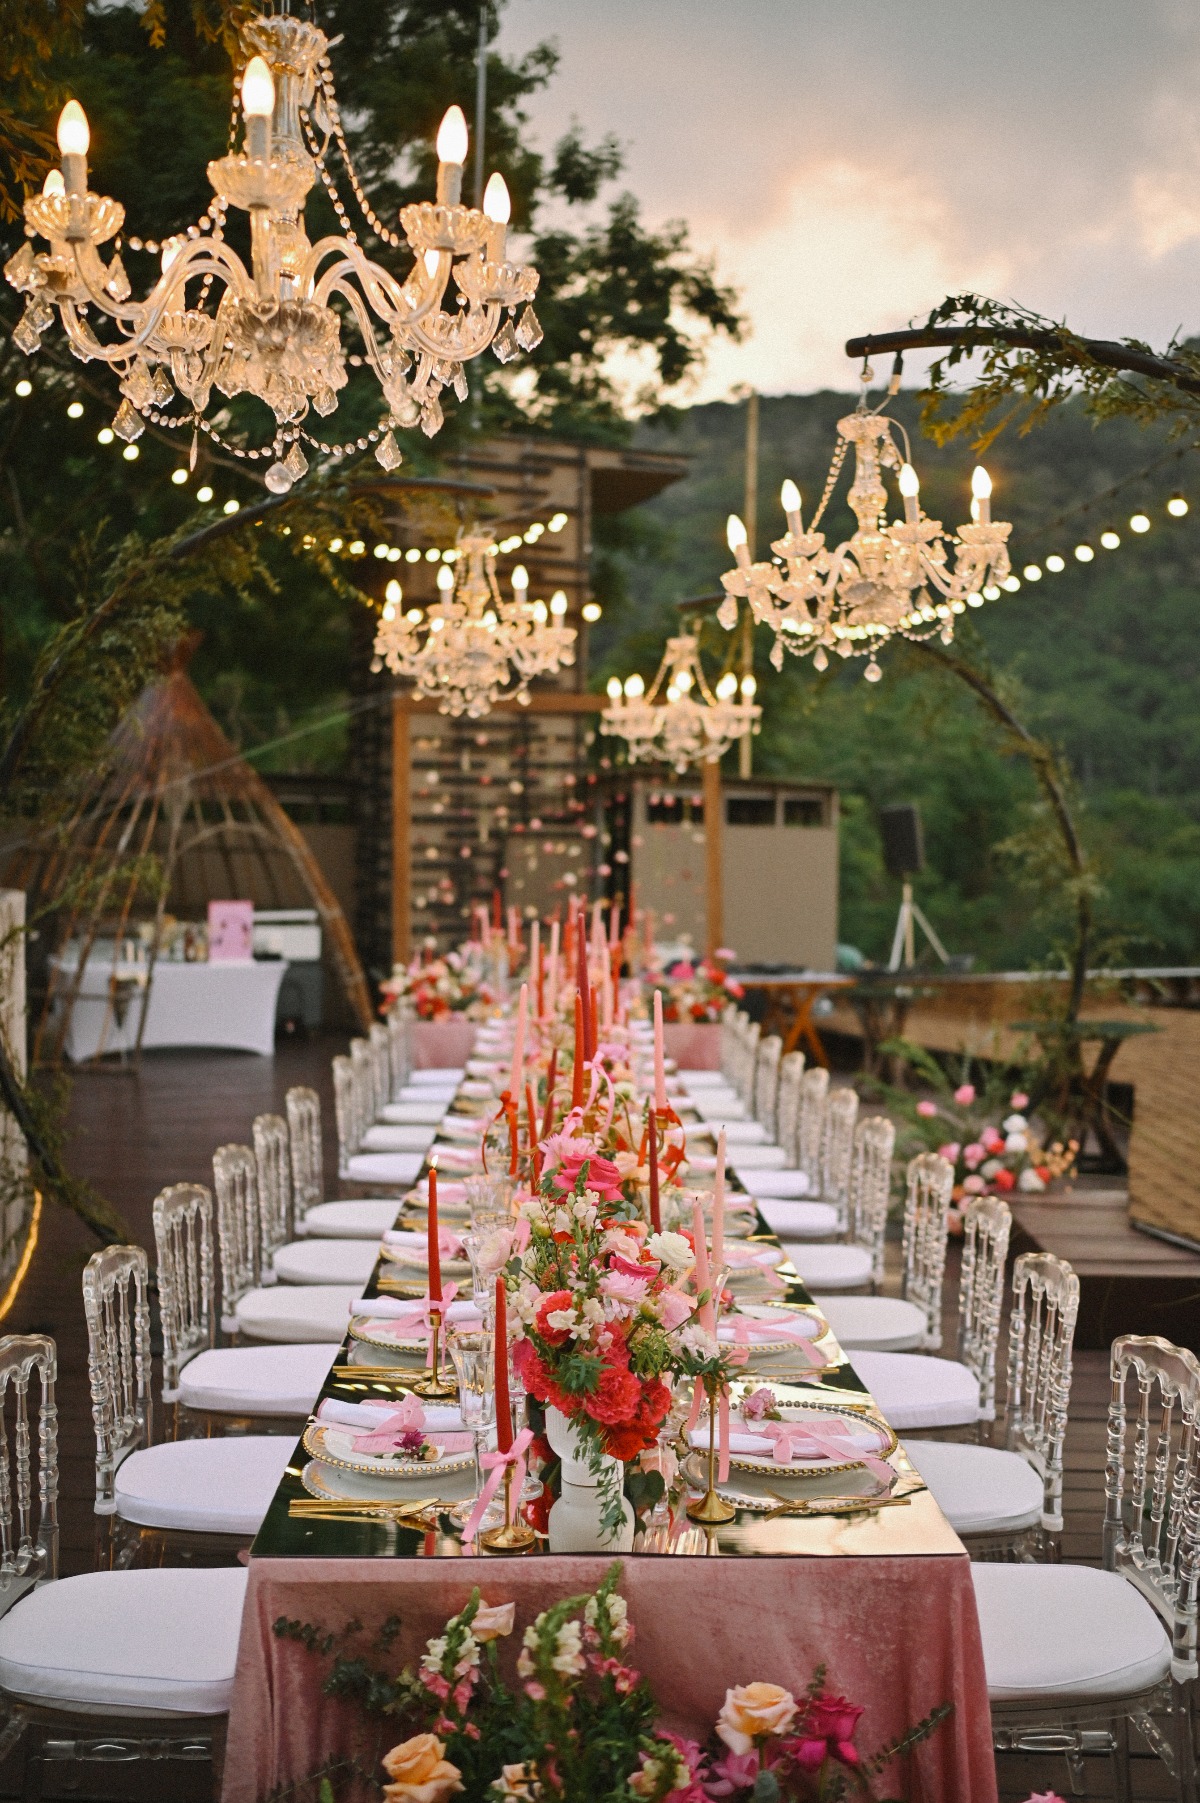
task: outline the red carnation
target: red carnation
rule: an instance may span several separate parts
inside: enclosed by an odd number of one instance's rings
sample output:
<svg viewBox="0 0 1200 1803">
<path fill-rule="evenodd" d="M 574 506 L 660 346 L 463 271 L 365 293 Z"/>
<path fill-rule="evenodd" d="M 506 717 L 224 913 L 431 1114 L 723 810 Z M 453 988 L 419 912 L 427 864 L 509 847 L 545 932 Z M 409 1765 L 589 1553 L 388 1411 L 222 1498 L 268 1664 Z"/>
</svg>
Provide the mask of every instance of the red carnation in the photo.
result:
<svg viewBox="0 0 1200 1803">
<path fill-rule="evenodd" d="M 996 1172 L 991 1180 L 997 1190 L 1004 1192 L 1010 1191 L 1014 1188 L 1016 1181 L 1014 1173 L 1005 1167 Z"/>
<path fill-rule="evenodd" d="M 628 1420 L 637 1413 L 641 1392 L 639 1381 L 627 1368 L 608 1364 L 603 1370 L 596 1391 L 584 1398 L 584 1409 L 593 1420 L 606 1425 L 614 1425 Z"/>
<path fill-rule="evenodd" d="M 568 1331 L 548 1324 L 548 1314 L 565 1310 L 574 1313 L 574 1300 L 571 1292 L 562 1289 L 546 1294 L 538 1306 L 535 1316 L 536 1330 L 549 1346 L 562 1346 L 569 1337 Z"/>
</svg>

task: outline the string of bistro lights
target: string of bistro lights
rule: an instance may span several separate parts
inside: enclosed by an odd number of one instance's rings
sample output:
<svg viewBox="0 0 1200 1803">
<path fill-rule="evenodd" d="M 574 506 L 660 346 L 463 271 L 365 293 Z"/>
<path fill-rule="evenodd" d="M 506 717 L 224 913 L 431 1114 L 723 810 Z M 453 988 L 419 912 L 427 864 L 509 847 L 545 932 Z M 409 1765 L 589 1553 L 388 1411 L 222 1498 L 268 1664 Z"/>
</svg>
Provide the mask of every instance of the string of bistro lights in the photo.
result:
<svg viewBox="0 0 1200 1803">
<path fill-rule="evenodd" d="M 981 598 L 991 601 L 1041 581 L 1045 575 L 1062 574 L 1073 564 L 1083 568 L 1096 562 L 1098 549 L 1111 553 L 1127 542 L 1113 525 L 1100 531 L 1095 542 L 1083 538 L 1067 551 L 1056 550 L 1025 563 L 1019 576 L 1014 572 L 1001 584 L 984 587 Z M 1058 514 L 1036 530 L 1037 537 L 1045 537 L 1077 519 L 1101 509 L 1127 489 L 1143 481 L 1168 464 L 1178 462 L 1200 448 L 1200 440 L 1179 446 L 1118 480 L 1107 489 Z M 335 537 L 327 542 L 328 553 L 358 559 L 370 553 L 379 561 L 438 564 L 455 562 L 460 554 L 456 547 L 400 547 L 381 540 L 368 547 L 366 540 Z M 534 546 L 545 533 L 559 533 L 570 517 L 560 511 L 545 521 L 534 521 L 521 532 L 511 533 L 491 547 L 493 554 L 509 554 L 523 546 Z M 1142 507 L 1130 515 L 1126 526 L 1136 542 L 1146 537 L 1154 524 L 1151 513 Z M 1163 505 L 1169 520 L 1183 520 L 1190 512 L 1189 503 L 1177 486 Z M 216 499 L 212 485 L 205 480 L 194 490 L 197 505 L 208 506 Z M 176 486 L 186 486 L 193 474 L 186 464 L 173 469 L 169 480 Z M 581 615 L 591 624 L 599 620 L 603 611 L 595 601 L 585 603 Z M 79 399 L 70 401 L 65 411 L 70 420 L 82 419 L 86 408 Z M 14 386 L 18 398 L 29 398 L 34 391 L 31 379 L 23 377 Z M 117 441 L 111 426 L 105 425 L 96 434 L 97 442 L 106 447 Z M 136 442 L 122 445 L 121 457 L 132 464 L 141 454 Z M 231 497 L 222 504 L 223 513 L 230 516 L 240 511 L 242 503 Z M 386 600 L 394 603 L 402 597 L 391 592 L 397 585 L 389 582 Z M 317 542 L 306 535 L 306 547 Z"/>
</svg>

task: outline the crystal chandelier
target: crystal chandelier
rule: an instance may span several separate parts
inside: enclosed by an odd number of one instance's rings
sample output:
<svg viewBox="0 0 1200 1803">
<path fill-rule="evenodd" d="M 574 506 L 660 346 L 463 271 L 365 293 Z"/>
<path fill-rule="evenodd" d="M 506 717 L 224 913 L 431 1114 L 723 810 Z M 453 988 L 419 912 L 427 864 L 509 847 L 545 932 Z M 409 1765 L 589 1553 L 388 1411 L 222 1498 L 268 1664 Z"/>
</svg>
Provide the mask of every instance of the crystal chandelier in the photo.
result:
<svg viewBox="0 0 1200 1803">
<path fill-rule="evenodd" d="M 513 698 L 523 705 L 529 704 L 528 683 L 534 676 L 552 674 L 574 663 L 576 630 L 561 623 L 569 605 L 564 591 L 558 591 L 549 602 L 528 599 L 528 574 L 519 564 L 512 573 L 513 599 L 503 599 L 496 575 L 496 544 L 476 531 L 461 537 L 453 564 L 440 564 L 437 576 L 439 599 L 425 611 L 417 606 L 403 611 L 401 584 L 390 581 L 374 646 L 374 671 L 386 666 L 395 674 L 413 679 L 418 695 L 438 699 L 440 713 L 479 719 L 498 701 Z"/>
<path fill-rule="evenodd" d="M 144 300 L 134 301 L 120 254 L 122 204 L 87 190 L 88 122 L 77 101 L 66 103 L 57 126 L 62 165 L 25 204 L 27 238 L 49 240 L 48 253 L 27 242 L 5 265 L 7 281 L 28 298 L 13 340 L 24 353 L 34 354 L 57 311 L 76 357 L 104 362 L 118 371 L 123 398 L 112 429 L 127 441 L 139 437 L 147 419 L 167 428 L 193 427 L 192 462 L 200 429 L 221 442 L 215 426 L 205 418 L 214 388 L 226 398 L 251 393 L 269 408 L 277 422 L 271 442 L 255 450 L 229 445 L 240 457 L 271 459 L 266 486 L 280 494 L 308 470 L 301 440 L 323 453 L 343 455 L 372 443 L 385 470 L 402 461 L 393 428 L 417 425 L 432 437 L 444 421 L 439 396 L 447 384 L 465 399 L 464 364 L 490 347 L 502 363 L 539 343 L 542 333 L 529 303 L 537 290 L 538 273 L 505 260 L 509 194 L 498 173 L 488 183 L 482 211 L 460 204 L 468 131 L 460 108 L 451 106 L 438 133 L 437 201 L 407 205 L 399 212 L 404 240 L 375 217 L 351 164 L 334 88 L 325 33 L 296 17 L 259 15 L 241 27 L 247 62 L 240 87 L 244 148 L 208 164 L 214 199 L 203 219 L 161 246 L 162 275 Z M 342 445 L 327 445 L 302 428 L 310 413 L 329 415 L 348 379 L 340 329 L 351 316 L 386 405 L 376 430 Z M 393 249 L 407 242 L 416 261 L 403 281 L 366 256 L 357 240 L 325 160 L 334 138 L 369 227 Z M 343 230 L 311 244 L 303 224 L 306 198 L 319 172 Z M 251 265 L 249 269 L 224 239 L 229 206 L 249 214 Z M 457 295 L 449 311 L 442 308 L 452 276 Z M 117 239 L 110 261 L 99 249 Z M 166 413 L 179 396 L 185 409 Z"/>
<path fill-rule="evenodd" d="M 972 473 L 972 522 L 958 528 L 953 568 L 947 561 L 947 536 L 940 521 L 929 519 L 920 511 L 918 475 L 896 441 L 897 425 L 880 411 L 863 406 L 838 422 L 838 440 L 819 507 L 805 531 L 799 491 L 791 480 L 783 483 L 781 499 L 789 531 L 771 547 L 778 561 L 752 562 L 742 521 L 730 515 L 727 537 L 738 566 L 720 578 L 726 593 L 717 617 L 728 630 L 736 626 L 739 600 L 747 601 L 755 621 L 768 626 L 776 637 L 769 657 L 776 670 L 782 668 L 785 650 L 801 656 L 811 652 L 816 669 L 825 670 L 831 650 L 844 657 L 869 655 L 866 678 L 875 682 L 882 674 L 875 654 L 895 634 L 918 641 L 935 635 L 950 643 L 955 615 L 983 603 L 985 588 L 1004 583 L 1010 572 L 1007 543 L 1011 525 L 990 520 L 991 481 L 981 466 Z M 848 497 L 859 526 L 848 541 L 830 551 L 818 527 L 850 447 L 854 447 L 856 473 Z M 904 505 L 904 520 L 888 523 L 882 471 L 894 468 Z"/>
<path fill-rule="evenodd" d="M 741 679 L 742 699 L 738 700 L 739 680 L 730 670 L 710 690 L 699 658 L 697 638 L 691 634 L 670 638 L 658 670 L 648 693 L 641 677 L 635 673 L 623 683 L 614 676 L 606 685 L 611 704 L 600 716 L 601 733 L 625 739 L 630 763 L 662 758 L 681 773 L 691 764 L 718 761 L 729 746 L 758 727 L 762 710 L 753 700 L 756 685 L 752 673 Z"/>
</svg>

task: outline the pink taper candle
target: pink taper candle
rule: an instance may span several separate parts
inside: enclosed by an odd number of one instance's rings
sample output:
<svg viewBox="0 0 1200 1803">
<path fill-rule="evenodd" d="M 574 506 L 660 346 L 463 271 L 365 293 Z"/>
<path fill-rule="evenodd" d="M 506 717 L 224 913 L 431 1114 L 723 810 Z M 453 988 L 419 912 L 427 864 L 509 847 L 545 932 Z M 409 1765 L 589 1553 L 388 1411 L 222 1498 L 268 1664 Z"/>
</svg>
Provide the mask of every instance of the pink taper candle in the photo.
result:
<svg viewBox="0 0 1200 1803">
<path fill-rule="evenodd" d="M 725 1180 L 726 1164 L 726 1133 L 723 1127 L 718 1136 L 717 1157 L 713 1197 L 712 1259 L 714 1271 L 721 1272 L 724 1267 Z"/>
<path fill-rule="evenodd" d="M 520 990 L 509 1089 L 510 1096 L 519 1104 L 522 1086 L 529 991 L 528 984 L 523 982 Z"/>
<path fill-rule="evenodd" d="M 542 992 L 540 932 L 540 921 L 535 919 L 531 925 L 530 941 L 529 983 L 532 997 L 535 1003 L 535 1017 L 540 1017 L 540 1010 L 536 1005 L 537 999 Z"/>
<path fill-rule="evenodd" d="M 698 1197 L 693 1203 L 693 1233 L 695 1245 L 697 1293 L 702 1293 L 710 1288 L 711 1277 L 702 1203 Z M 699 1324 L 709 1332 L 715 1332 L 715 1311 L 711 1297 L 698 1311 Z"/>
<path fill-rule="evenodd" d="M 654 1061 L 655 1107 L 661 1113 L 667 1110 L 667 1100 L 665 1080 L 663 1014 L 661 992 L 656 989 L 654 996 L 653 1018 L 654 1022 Z"/>
</svg>

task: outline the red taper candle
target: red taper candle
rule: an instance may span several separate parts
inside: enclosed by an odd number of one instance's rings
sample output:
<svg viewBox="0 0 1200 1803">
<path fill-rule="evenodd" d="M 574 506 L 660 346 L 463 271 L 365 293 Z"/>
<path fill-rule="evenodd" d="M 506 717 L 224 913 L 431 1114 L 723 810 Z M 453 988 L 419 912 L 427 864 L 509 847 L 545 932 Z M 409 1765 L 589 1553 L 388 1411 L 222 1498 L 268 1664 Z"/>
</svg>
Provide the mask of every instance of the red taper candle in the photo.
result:
<svg viewBox="0 0 1200 1803">
<path fill-rule="evenodd" d="M 497 1277 L 495 1296 L 495 1377 L 494 1381 L 498 1448 L 502 1454 L 511 1451 L 513 1437 L 509 1389 L 507 1331 L 507 1294 L 503 1277 Z"/>
<path fill-rule="evenodd" d="M 547 1079 L 546 1103 L 543 1117 L 541 1138 L 545 1138 L 551 1133 L 553 1122 L 554 1094 L 557 1072 L 557 1047 L 552 1052 Z"/>
<path fill-rule="evenodd" d="M 661 1233 L 661 1223 L 659 1189 L 658 1148 L 656 1112 L 652 1105 L 649 1110 L 649 1197 L 650 1217 L 652 1232 Z"/>
<path fill-rule="evenodd" d="M 591 1017 L 589 972 L 588 967 L 588 947 L 586 921 L 582 914 L 577 923 L 577 985 L 583 1009 L 584 1038 L 583 1043 L 585 1058 L 591 1058 L 594 1049 L 588 1044 L 586 1036 Z"/>
<path fill-rule="evenodd" d="M 581 1108 L 583 1104 L 583 1070 L 585 1054 L 585 1047 L 583 1023 L 583 1005 L 581 997 L 577 991 L 574 1002 L 575 1022 L 574 1059 L 572 1083 L 572 1108 Z"/>
<path fill-rule="evenodd" d="M 427 1255 L 430 1302 L 440 1303 L 442 1296 L 442 1283 L 440 1265 L 440 1256 L 436 1166 L 430 1166 L 428 1181 L 427 1242 Z"/>
<path fill-rule="evenodd" d="M 532 1184 L 536 1186 L 540 1179 L 540 1153 L 538 1147 L 537 1117 L 532 1087 L 528 1082 L 525 1087 L 525 1094 L 528 1129 Z"/>
</svg>

